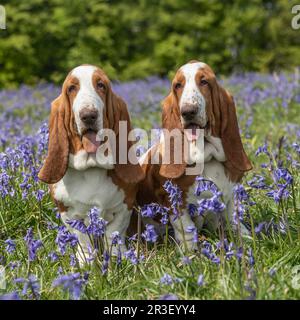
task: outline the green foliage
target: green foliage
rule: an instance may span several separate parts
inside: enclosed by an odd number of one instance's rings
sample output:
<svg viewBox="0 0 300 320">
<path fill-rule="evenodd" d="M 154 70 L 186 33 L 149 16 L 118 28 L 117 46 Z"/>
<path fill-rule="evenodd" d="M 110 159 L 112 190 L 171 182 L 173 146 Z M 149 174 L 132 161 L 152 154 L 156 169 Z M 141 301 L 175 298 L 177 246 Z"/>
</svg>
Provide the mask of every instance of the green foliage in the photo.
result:
<svg viewBox="0 0 300 320">
<path fill-rule="evenodd" d="M 69 70 L 77 65 L 87 63 L 102 66 L 112 79 L 126 80 L 155 74 L 168 75 L 180 65 L 192 59 L 200 59 L 210 64 L 221 73 L 228 73 L 234 71 L 265 71 L 281 69 L 290 69 L 300 64 L 300 33 L 291 28 L 291 8 L 293 3 L 288 0 L 268 1 L 264 0 L 246 1 L 238 0 L 234 1 L 200 0 L 155 0 L 151 1 L 141 0 L 91 0 L 87 1 L 73 0 L 29 0 L 25 1 L 13 0 L 1 1 L 7 11 L 7 30 L 0 30 L 0 87 L 15 86 L 23 82 L 31 84 L 41 79 L 48 81 L 61 82 Z"/>
</svg>

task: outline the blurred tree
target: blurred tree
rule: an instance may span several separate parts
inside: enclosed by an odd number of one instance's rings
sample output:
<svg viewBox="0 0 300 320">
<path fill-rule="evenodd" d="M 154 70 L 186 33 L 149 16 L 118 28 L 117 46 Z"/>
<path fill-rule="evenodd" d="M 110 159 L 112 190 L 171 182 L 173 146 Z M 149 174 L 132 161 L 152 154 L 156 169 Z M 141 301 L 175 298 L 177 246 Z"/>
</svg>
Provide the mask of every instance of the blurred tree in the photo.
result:
<svg viewBox="0 0 300 320">
<path fill-rule="evenodd" d="M 281 69 L 290 69 L 300 65 L 300 32 L 291 28 L 291 9 L 294 1 L 284 0 L 271 1 L 261 0 L 230 0 L 226 1 L 208 0 L 91 0 L 87 1 L 75 0 L 7 0 L 2 2 L 6 9 L 7 17 L 7 30 L 0 30 L 0 86 L 16 86 L 21 83 L 34 83 L 42 79 L 58 83 L 62 81 L 68 71 L 76 65 L 87 63 L 102 66 L 112 79 L 125 80 L 156 74 L 164 76 L 169 75 L 179 66 L 192 59 L 198 59 L 207 62 L 220 73 L 255 71 L 267 71 Z"/>
</svg>

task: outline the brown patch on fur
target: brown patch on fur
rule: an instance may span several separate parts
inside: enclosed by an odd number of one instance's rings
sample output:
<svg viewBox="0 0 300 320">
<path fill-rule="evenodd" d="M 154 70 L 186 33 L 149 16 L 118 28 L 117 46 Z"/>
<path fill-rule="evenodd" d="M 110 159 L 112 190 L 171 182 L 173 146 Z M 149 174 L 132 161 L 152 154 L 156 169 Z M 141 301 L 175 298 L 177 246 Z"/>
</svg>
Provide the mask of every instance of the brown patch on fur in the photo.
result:
<svg viewBox="0 0 300 320">
<path fill-rule="evenodd" d="M 55 189 L 55 185 L 51 185 L 49 186 L 50 192 L 50 194 L 58 209 L 60 213 L 66 212 L 68 211 L 68 207 L 64 205 L 64 203 L 60 201 L 57 201 L 54 196 Z"/>
</svg>

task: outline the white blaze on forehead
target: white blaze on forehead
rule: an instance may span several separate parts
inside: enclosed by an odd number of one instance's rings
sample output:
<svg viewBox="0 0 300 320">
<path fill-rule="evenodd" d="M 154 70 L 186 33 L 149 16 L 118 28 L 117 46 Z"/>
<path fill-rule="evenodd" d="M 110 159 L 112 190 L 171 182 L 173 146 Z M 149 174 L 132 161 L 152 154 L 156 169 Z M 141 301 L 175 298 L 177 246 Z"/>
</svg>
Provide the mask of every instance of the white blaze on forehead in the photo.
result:
<svg viewBox="0 0 300 320">
<path fill-rule="evenodd" d="M 203 68 L 207 65 L 205 63 L 201 62 L 198 62 L 194 63 L 188 63 L 182 66 L 180 69 L 184 74 L 187 77 L 194 77 L 199 69 Z"/>
<path fill-rule="evenodd" d="M 103 113 L 104 103 L 98 94 L 95 89 L 92 81 L 94 72 L 97 70 L 97 67 L 89 65 L 85 66 L 81 66 L 77 67 L 72 70 L 71 75 L 78 79 L 80 88 L 74 100 L 72 108 L 75 115 L 75 120 L 80 133 L 83 127 L 79 115 L 80 111 L 84 108 L 95 109 L 98 111 L 98 129 L 102 129 Z"/>
<path fill-rule="evenodd" d="M 185 83 L 182 95 L 179 103 L 180 109 L 185 105 L 189 104 L 198 106 L 198 112 L 197 116 L 201 122 L 206 122 L 206 115 L 205 108 L 206 104 L 205 99 L 201 93 L 196 83 L 196 75 L 199 69 L 204 68 L 207 64 L 200 62 L 194 63 L 189 63 L 182 66 L 180 70 L 183 74 L 185 78 Z"/>
</svg>

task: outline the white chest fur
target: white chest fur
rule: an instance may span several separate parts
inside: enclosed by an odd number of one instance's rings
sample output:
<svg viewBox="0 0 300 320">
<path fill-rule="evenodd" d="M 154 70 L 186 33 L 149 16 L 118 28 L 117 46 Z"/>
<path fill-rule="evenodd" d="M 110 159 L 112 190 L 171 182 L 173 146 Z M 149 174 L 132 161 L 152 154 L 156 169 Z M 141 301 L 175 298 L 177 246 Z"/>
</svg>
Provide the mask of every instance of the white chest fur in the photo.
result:
<svg viewBox="0 0 300 320">
<path fill-rule="evenodd" d="M 125 197 L 124 191 L 117 186 L 107 174 L 107 170 L 99 168 L 89 168 L 82 171 L 76 170 L 69 167 L 64 177 L 55 185 L 54 194 L 55 199 L 64 203 L 64 205 L 76 208 L 80 211 L 85 211 L 91 207 L 96 206 L 105 211 L 118 211 L 119 208 L 125 205 L 123 202 Z"/>
</svg>

